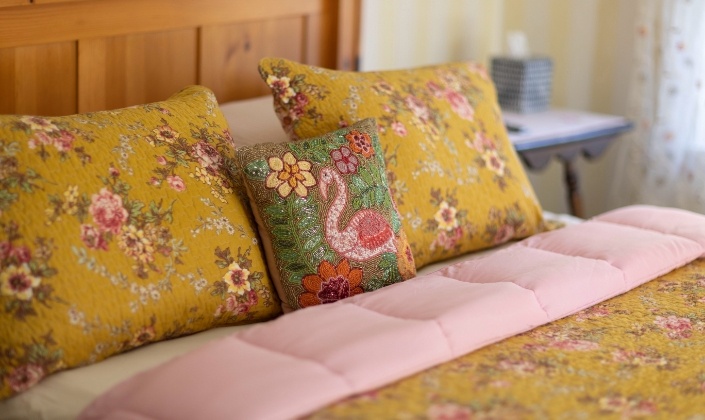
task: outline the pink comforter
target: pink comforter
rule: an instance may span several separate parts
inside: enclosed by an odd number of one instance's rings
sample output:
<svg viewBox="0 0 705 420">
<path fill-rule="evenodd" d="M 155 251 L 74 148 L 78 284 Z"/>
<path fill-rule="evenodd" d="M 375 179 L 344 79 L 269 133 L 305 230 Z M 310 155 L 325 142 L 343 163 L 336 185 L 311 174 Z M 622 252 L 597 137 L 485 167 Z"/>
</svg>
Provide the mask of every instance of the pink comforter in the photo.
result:
<svg viewBox="0 0 705 420">
<path fill-rule="evenodd" d="M 355 393 L 371 390 L 500 340 L 570 314 L 628 290 L 705 255 L 705 216 L 678 210 L 635 205 L 611 212 L 581 224 L 537 235 L 486 257 L 457 264 L 439 271 L 329 305 L 300 310 L 211 343 L 194 352 L 136 376 L 103 395 L 84 411 L 82 419 L 280 419 L 301 416 Z"/>
</svg>

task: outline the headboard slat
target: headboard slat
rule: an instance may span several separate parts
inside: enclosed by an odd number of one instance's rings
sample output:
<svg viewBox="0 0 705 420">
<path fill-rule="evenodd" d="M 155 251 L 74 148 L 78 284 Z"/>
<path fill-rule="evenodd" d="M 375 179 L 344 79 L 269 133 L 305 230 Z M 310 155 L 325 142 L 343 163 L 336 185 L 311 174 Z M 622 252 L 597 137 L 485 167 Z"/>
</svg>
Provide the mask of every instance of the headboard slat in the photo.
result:
<svg viewBox="0 0 705 420">
<path fill-rule="evenodd" d="M 196 63 L 197 57 L 197 29 L 182 29 L 170 31 L 103 38 L 79 40 L 79 85 L 78 112 L 86 112 L 119 107 L 129 104 L 144 103 L 164 99 L 185 86 L 198 83 Z"/>
<path fill-rule="evenodd" d="M 257 71 L 258 62 L 262 56 L 282 56 L 296 60 L 303 59 L 302 50 L 301 17 L 290 17 L 273 20 L 238 23 L 230 25 L 204 26 L 201 31 L 201 83 L 212 89 L 221 102 L 267 94 L 267 87 L 262 82 Z"/>
<path fill-rule="evenodd" d="M 0 113 L 17 113 L 57 115 L 116 108 L 164 99 L 184 86 L 197 83 L 211 88 L 221 102 L 262 95 L 268 92 L 257 74 L 257 63 L 262 56 L 280 56 L 323 67 L 353 69 L 356 61 L 359 7 L 359 0 L 81 0 L 2 7 L 0 14 Z"/>
<path fill-rule="evenodd" d="M 20 114 L 58 115 L 75 113 L 77 108 L 77 66 L 77 52 L 76 43 L 71 41 L 44 45 L 24 46 L 12 49 L 0 49 L 0 112 L 10 112 Z"/>
<path fill-rule="evenodd" d="M 85 1 L 44 4 L 4 8 L 0 14 L 0 48 L 70 40 L 170 30 L 212 24 L 253 21 L 316 13 L 322 9 L 324 0 L 168 0 L 87 0 Z"/>
</svg>

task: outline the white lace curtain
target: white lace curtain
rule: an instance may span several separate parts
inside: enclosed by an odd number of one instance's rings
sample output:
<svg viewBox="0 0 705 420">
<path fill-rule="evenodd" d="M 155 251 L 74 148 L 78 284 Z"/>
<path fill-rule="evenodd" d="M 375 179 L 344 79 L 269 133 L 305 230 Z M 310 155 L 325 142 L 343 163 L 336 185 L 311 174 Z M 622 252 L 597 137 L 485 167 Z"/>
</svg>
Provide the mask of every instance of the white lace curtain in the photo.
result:
<svg viewBox="0 0 705 420">
<path fill-rule="evenodd" d="M 629 116 L 635 125 L 633 132 L 624 139 L 613 191 L 616 205 L 643 203 L 677 207 L 705 213 L 705 0 L 639 0 L 636 30 L 634 73 L 631 80 Z"/>
</svg>

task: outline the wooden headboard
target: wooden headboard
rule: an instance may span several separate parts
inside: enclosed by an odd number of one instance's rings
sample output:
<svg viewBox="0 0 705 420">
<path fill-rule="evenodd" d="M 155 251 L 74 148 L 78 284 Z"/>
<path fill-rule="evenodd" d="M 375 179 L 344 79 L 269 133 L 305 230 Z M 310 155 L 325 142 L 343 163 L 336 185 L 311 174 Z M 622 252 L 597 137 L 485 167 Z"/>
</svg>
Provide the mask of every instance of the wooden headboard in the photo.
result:
<svg viewBox="0 0 705 420">
<path fill-rule="evenodd" d="M 257 73 L 257 63 L 263 56 L 278 56 L 328 68 L 355 69 L 357 64 L 360 0 L 0 0 L 0 114 L 62 115 L 108 109 L 162 100 L 187 85 L 200 84 L 213 89 L 220 103 L 267 94 L 267 89 Z"/>
</svg>

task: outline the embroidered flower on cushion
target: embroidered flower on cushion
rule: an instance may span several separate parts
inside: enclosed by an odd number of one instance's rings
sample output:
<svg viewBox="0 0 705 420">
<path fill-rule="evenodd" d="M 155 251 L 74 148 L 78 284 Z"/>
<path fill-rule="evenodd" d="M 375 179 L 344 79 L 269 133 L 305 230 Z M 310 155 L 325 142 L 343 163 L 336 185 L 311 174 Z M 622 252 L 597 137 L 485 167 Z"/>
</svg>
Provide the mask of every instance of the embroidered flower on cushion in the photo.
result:
<svg viewBox="0 0 705 420">
<path fill-rule="evenodd" d="M 344 136 L 348 140 L 350 148 L 354 152 L 362 154 L 364 157 L 368 158 L 374 155 L 374 151 L 371 139 L 368 133 L 362 133 L 357 130 L 352 130 Z"/>
<path fill-rule="evenodd" d="M 251 285 L 248 279 L 250 274 L 249 270 L 240 267 L 240 265 L 236 262 L 229 264 L 228 271 L 223 277 L 223 279 L 226 283 L 228 287 L 228 292 L 242 296 L 245 292 L 249 292 L 251 289 Z"/>
<path fill-rule="evenodd" d="M 356 173 L 358 168 L 359 162 L 356 156 L 352 154 L 351 150 L 348 147 L 342 146 L 341 147 L 330 152 L 331 157 L 333 160 L 336 167 L 340 173 L 345 174 L 349 174 Z"/>
<path fill-rule="evenodd" d="M 128 212 L 123 206 L 123 201 L 121 196 L 113 193 L 106 188 L 102 188 L 98 194 L 94 194 L 91 198 L 91 203 L 89 210 L 99 230 L 110 232 L 116 235 L 119 234 L 122 227 L 128 217 Z"/>
<path fill-rule="evenodd" d="M 364 271 L 360 268 L 352 268 L 348 260 L 344 258 L 337 266 L 333 266 L 329 261 L 322 261 L 318 267 L 318 273 L 305 276 L 302 280 L 302 284 L 307 291 L 299 295 L 298 299 L 300 307 L 305 307 L 329 303 L 355 295 L 363 293 L 361 285 Z"/>
<path fill-rule="evenodd" d="M 283 198 L 288 197 L 293 190 L 299 197 L 307 197 L 308 193 L 308 188 L 316 185 L 316 181 L 311 172 L 311 163 L 304 160 L 297 160 L 291 152 L 286 152 L 282 158 L 276 157 L 269 157 L 268 164 L 271 171 L 266 178 L 265 184 L 267 188 L 276 189 L 279 195 Z"/>
<path fill-rule="evenodd" d="M 0 275 L 0 288 L 2 295 L 9 296 L 13 296 L 19 299 L 27 301 L 33 298 L 33 289 L 39 286 L 41 282 L 40 278 L 32 274 L 29 266 L 26 262 L 18 266 L 12 265 L 5 268 Z"/>
</svg>

